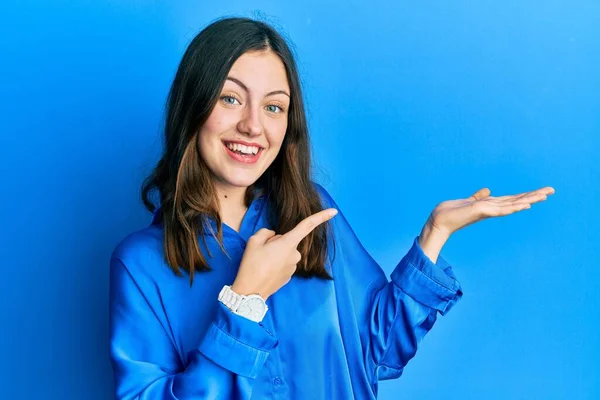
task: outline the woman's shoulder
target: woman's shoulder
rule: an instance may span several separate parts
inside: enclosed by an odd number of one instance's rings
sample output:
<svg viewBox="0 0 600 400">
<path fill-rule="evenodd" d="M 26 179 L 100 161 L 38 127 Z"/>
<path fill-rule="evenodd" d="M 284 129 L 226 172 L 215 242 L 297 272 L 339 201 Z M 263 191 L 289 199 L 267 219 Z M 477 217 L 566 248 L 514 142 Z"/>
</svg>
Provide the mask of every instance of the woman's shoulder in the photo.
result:
<svg viewBox="0 0 600 400">
<path fill-rule="evenodd" d="M 164 232 L 159 225 L 152 224 L 144 228 L 132 232 L 128 234 L 119 241 L 113 250 L 111 256 L 111 265 L 118 263 L 122 264 L 132 274 L 136 274 L 140 273 L 147 274 L 152 270 L 160 270 L 165 266 L 164 255 Z M 162 268 L 154 268 L 159 265 Z"/>
<path fill-rule="evenodd" d="M 318 183 L 314 181 L 311 181 L 314 187 L 321 198 L 323 202 L 323 207 L 326 208 L 337 208 L 337 204 L 335 202 L 332 197 L 323 185 Z"/>
</svg>

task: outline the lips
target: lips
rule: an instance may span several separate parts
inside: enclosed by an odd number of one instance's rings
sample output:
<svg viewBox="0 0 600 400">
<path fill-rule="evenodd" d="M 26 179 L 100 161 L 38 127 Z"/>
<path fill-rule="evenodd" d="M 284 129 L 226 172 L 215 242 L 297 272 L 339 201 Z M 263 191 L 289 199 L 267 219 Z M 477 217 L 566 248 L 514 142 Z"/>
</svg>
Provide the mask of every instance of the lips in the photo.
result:
<svg viewBox="0 0 600 400">
<path fill-rule="evenodd" d="M 228 142 L 222 142 L 226 151 L 230 158 L 238 162 L 243 164 L 250 165 L 256 163 L 260 157 L 264 149 L 265 148 L 259 147 L 257 154 L 253 155 L 243 155 L 235 152 L 229 149 Z"/>
</svg>

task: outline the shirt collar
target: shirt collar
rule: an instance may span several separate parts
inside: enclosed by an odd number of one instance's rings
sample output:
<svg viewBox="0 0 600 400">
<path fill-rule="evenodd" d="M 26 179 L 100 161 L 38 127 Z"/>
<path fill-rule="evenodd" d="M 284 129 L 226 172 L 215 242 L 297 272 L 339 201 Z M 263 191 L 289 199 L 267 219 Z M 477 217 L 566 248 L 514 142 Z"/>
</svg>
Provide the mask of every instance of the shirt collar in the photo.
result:
<svg viewBox="0 0 600 400">
<path fill-rule="evenodd" d="M 242 237 L 246 242 L 257 230 L 268 226 L 267 210 L 265 197 L 261 195 L 253 200 L 244 216 L 241 224 L 239 233 L 225 224 L 222 225 L 224 236 L 235 236 Z M 162 215 L 162 207 L 158 207 L 153 213 L 153 217 L 151 225 L 162 225 L 161 217 Z M 216 232 L 216 222 L 211 218 L 207 218 L 207 220 L 214 231 Z M 207 229 L 204 229 L 204 236 L 212 236 L 211 232 Z"/>
</svg>

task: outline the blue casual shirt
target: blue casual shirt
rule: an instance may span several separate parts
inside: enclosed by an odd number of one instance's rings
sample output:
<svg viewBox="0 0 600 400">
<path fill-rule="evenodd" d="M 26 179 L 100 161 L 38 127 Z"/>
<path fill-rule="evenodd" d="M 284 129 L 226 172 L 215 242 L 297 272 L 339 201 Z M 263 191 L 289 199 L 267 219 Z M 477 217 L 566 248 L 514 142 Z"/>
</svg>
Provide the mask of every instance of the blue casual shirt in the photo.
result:
<svg viewBox="0 0 600 400">
<path fill-rule="evenodd" d="M 462 290 L 450 266 L 440 255 L 435 265 L 423 252 L 415 238 L 410 249 L 393 271 L 390 280 L 361 244 L 334 200 L 322 186 L 315 183 L 326 208 L 335 207 L 339 212 L 330 222 L 334 233 L 335 253 L 330 245 L 326 267 L 335 280 L 295 277 L 266 300 L 269 309 L 262 322 L 257 323 L 235 314 L 216 299 L 221 288 L 234 281 L 248 238 L 261 228 L 272 228 L 267 221 L 268 200 L 263 197 L 255 198 L 243 218 L 239 233 L 223 223 L 224 244 L 230 258 L 221 251 L 216 240 L 207 233 L 206 244 L 214 257 L 210 259 L 200 239 L 201 249 L 213 271 L 196 273 L 192 287 L 187 276 L 177 277 L 166 263 L 163 254 L 163 227 L 156 215 L 151 225 L 129 235 L 118 244 L 111 257 L 110 284 L 110 348 L 115 380 L 117 398 L 122 399 L 376 399 L 378 380 L 397 378 L 414 355 L 421 340 L 434 324 L 438 312 L 443 315 L 462 297 Z"/>
</svg>

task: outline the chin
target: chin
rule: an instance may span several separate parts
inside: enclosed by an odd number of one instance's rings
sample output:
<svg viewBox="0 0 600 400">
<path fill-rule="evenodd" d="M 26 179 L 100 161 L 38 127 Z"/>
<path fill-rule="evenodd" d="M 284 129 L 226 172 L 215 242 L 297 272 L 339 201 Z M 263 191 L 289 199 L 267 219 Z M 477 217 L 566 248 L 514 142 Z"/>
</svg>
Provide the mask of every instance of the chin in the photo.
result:
<svg viewBox="0 0 600 400">
<path fill-rule="evenodd" d="M 259 176 L 252 177 L 248 176 L 226 176 L 221 178 L 222 182 L 228 185 L 236 187 L 247 187 L 252 185 L 258 180 Z"/>
</svg>

